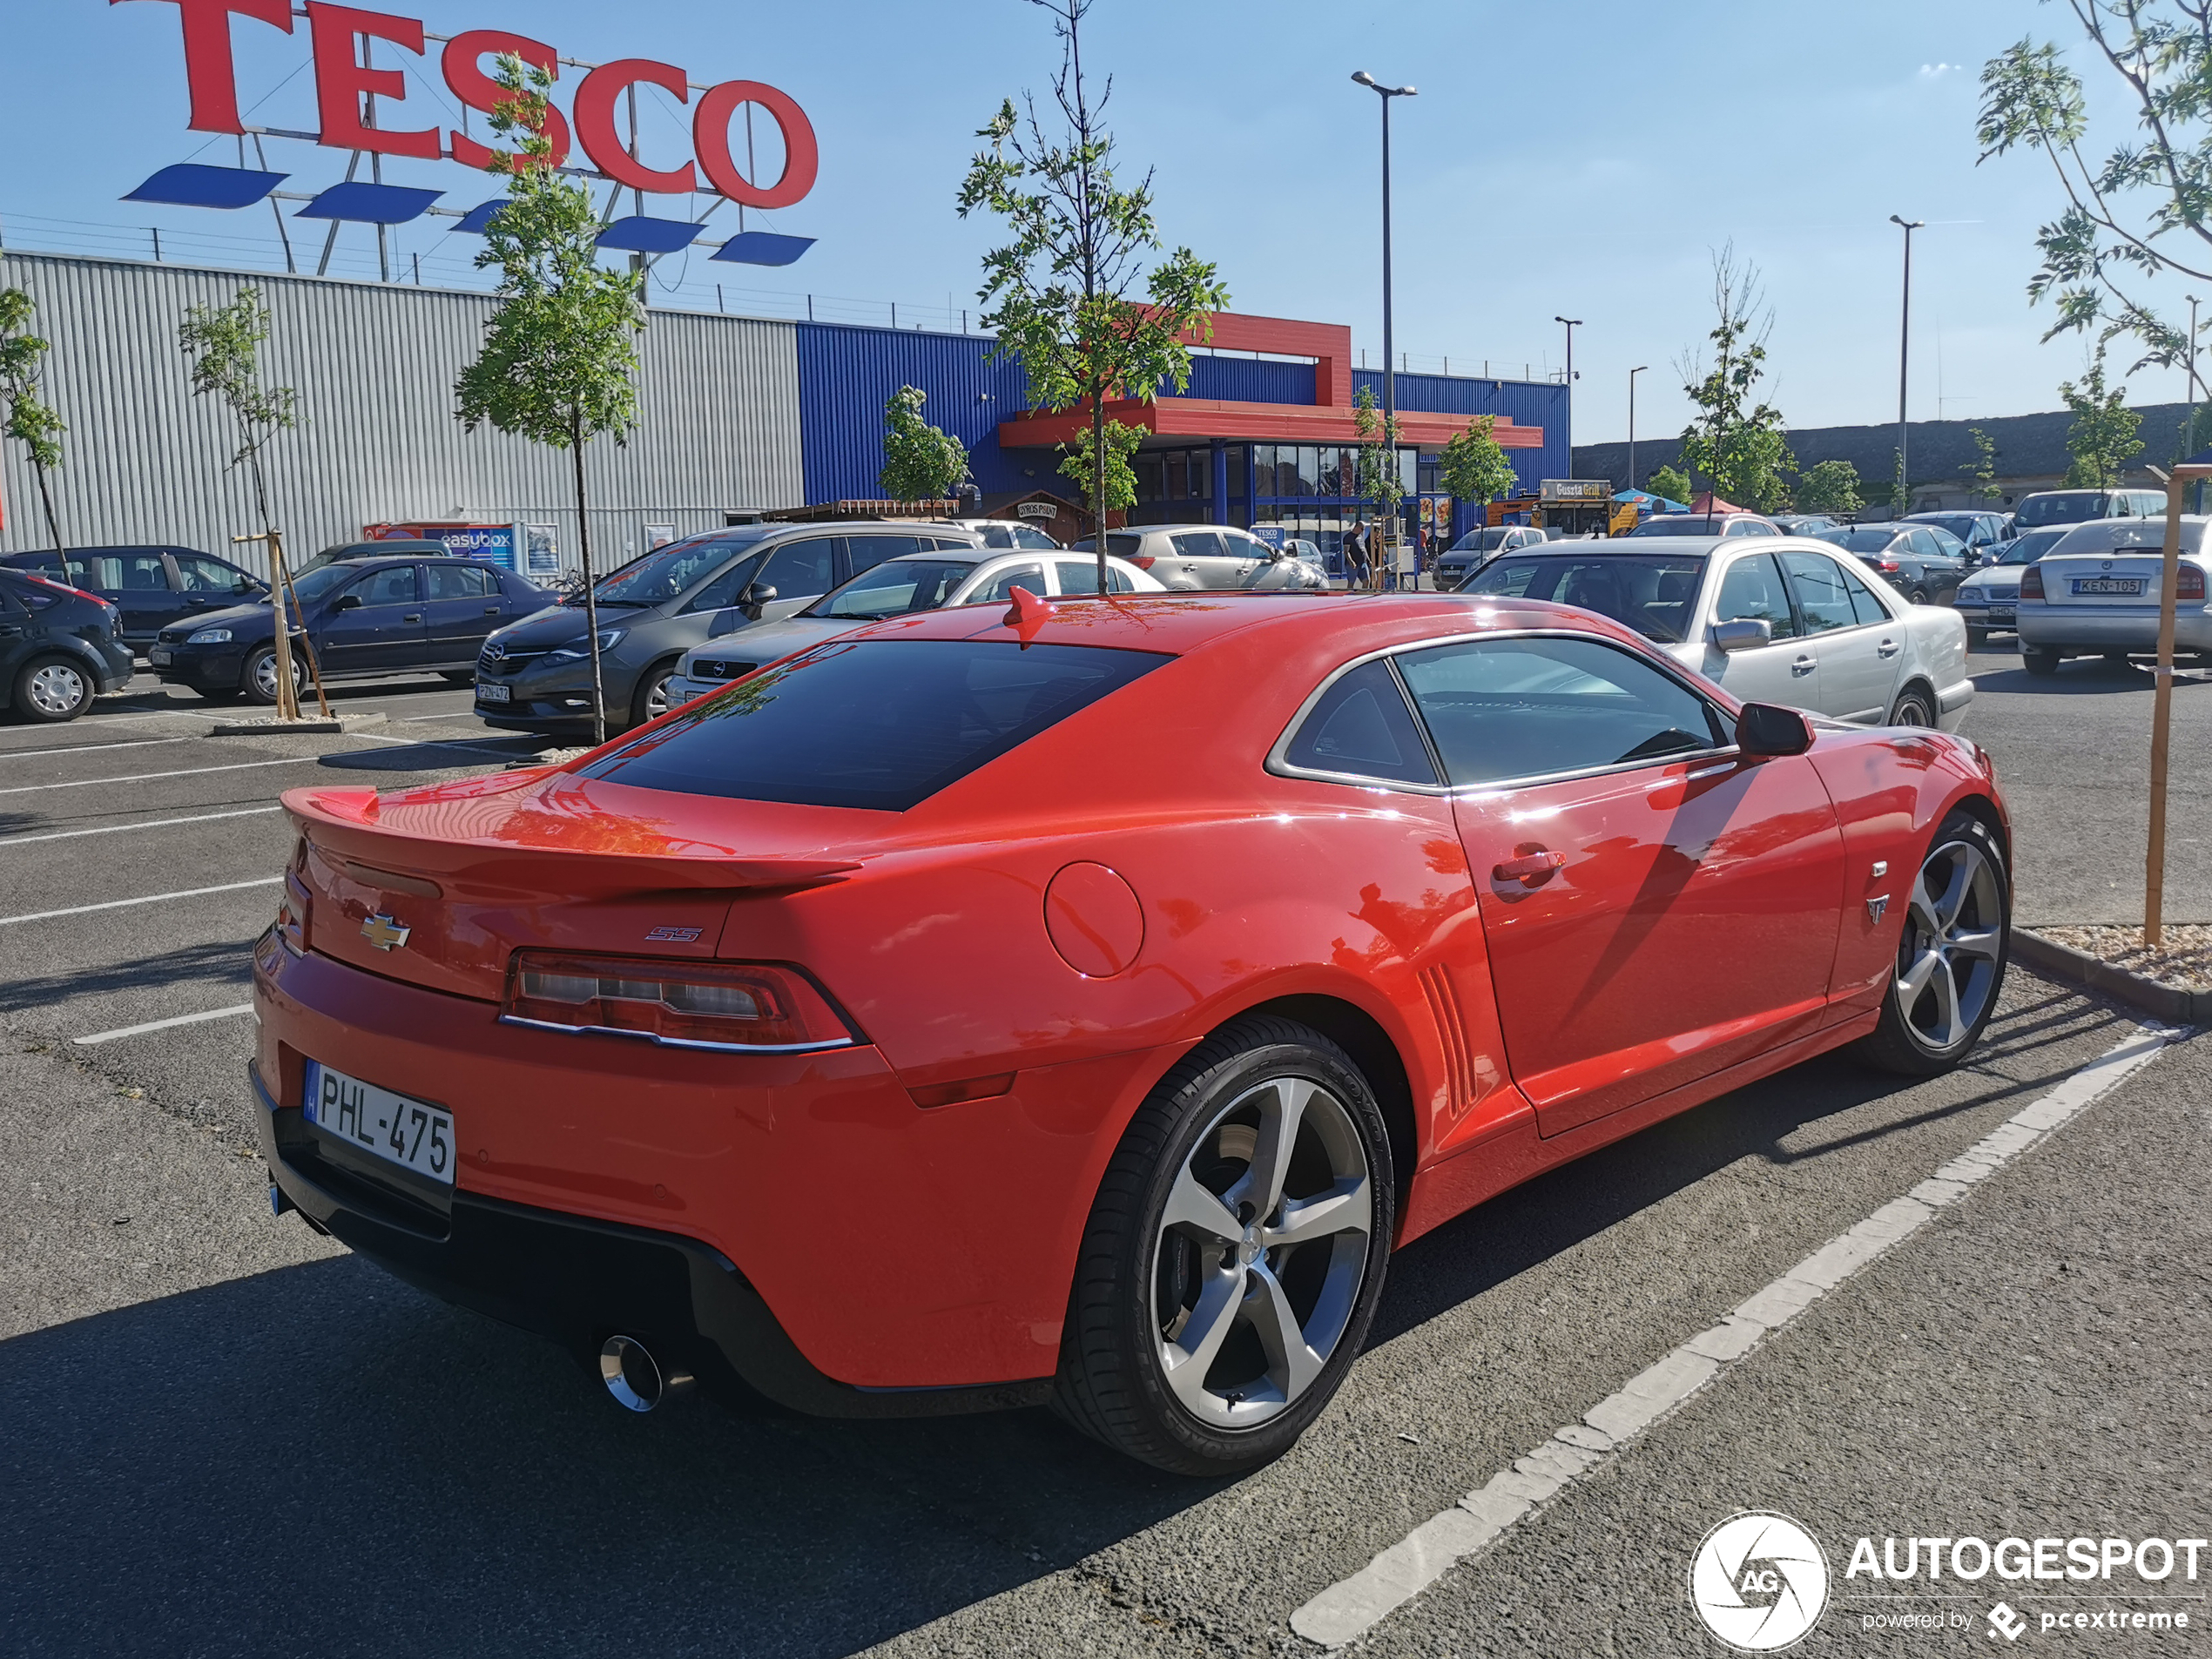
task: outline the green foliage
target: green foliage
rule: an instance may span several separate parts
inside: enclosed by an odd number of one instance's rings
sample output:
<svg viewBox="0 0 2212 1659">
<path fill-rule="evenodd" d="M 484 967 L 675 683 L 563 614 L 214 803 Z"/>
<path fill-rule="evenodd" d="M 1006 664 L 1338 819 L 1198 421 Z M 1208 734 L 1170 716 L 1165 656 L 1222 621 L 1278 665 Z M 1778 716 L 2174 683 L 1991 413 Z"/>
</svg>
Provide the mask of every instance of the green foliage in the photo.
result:
<svg viewBox="0 0 2212 1659">
<path fill-rule="evenodd" d="M 1973 485 L 1973 499 L 1979 502 L 1992 499 L 1995 496 L 1996 463 L 1997 449 L 1993 440 L 1979 428 L 1969 428 L 1968 435 L 1976 448 L 1976 457 L 1960 465 L 1959 469 Z"/>
<path fill-rule="evenodd" d="M 1514 494 L 1519 487 L 1517 475 L 1494 436 L 1495 417 L 1483 415 L 1448 442 L 1440 457 L 1440 475 L 1444 487 L 1455 499 L 1479 506 Z"/>
<path fill-rule="evenodd" d="M 1376 504 L 1378 518 L 1387 527 L 1395 529 L 1400 502 L 1406 493 L 1399 454 L 1399 427 L 1394 414 L 1386 420 L 1379 412 L 1372 388 L 1361 387 L 1355 400 L 1354 428 L 1360 443 L 1356 454 L 1357 488 L 1360 497 Z"/>
<path fill-rule="evenodd" d="M 501 56 L 495 78 L 503 92 L 490 118 L 493 129 L 520 149 L 495 154 L 489 170 L 510 179 L 508 203 L 489 221 L 476 265 L 499 272 L 498 307 L 486 327 L 483 347 L 457 380 L 458 416 L 470 431 L 483 424 L 571 454 L 592 668 L 595 741 L 604 741 L 605 722 L 583 450 L 593 438 L 610 435 L 621 444 L 636 423 L 639 334 L 646 325 L 643 273 L 602 268 L 596 241 L 601 227 L 587 192 L 554 170 L 546 128 L 550 77 L 512 55 Z"/>
<path fill-rule="evenodd" d="M 1702 471 L 1722 498 L 1764 513 L 1787 508 L 1791 496 L 1784 475 L 1797 469 L 1784 434 L 1781 413 L 1756 396 L 1766 358 L 1765 340 L 1772 322 L 1771 309 L 1764 309 L 1756 266 L 1736 264 L 1731 245 L 1714 255 L 1713 295 L 1717 323 L 1708 337 L 1713 350 L 1712 367 L 1700 374 L 1697 364 L 1684 360 L 1685 393 L 1702 412 L 1683 433 L 1682 461 L 1693 475 Z"/>
<path fill-rule="evenodd" d="M 262 386 L 259 351 L 271 335 L 271 315 L 258 287 L 242 287 L 231 302 L 223 306 L 192 305 L 179 328 L 180 346 L 192 361 L 191 379 L 193 395 L 215 397 L 229 409 L 238 427 L 240 442 L 232 464 L 247 466 L 253 480 L 258 509 L 265 532 L 273 527 L 261 452 L 277 434 L 297 427 L 296 393 L 291 388 Z"/>
<path fill-rule="evenodd" d="M 1669 466 L 1662 466 L 1653 471 L 1645 488 L 1653 493 L 1670 501 L 1688 504 L 1695 488 L 1692 480 L 1686 472 Z"/>
<path fill-rule="evenodd" d="M 2054 172 L 2065 205 L 2035 235 L 2041 262 L 2027 286 L 2031 304 L 2050 300 L 2056 314 L 2045 337 L 2095 327 L 2101 341 L 2130 334 L 2147 348 L 2138 364 L 2177 365 L 2188 354 L 2185 329 L 2174 328 L 2151 310 L 2141 286 L 2161 274 L 2212 280 L 2212 17 L 2202 0 L 2073 0 L 2068 7 L 2087 35 L 2087 59 L 2110 71 L 2093 93 L 2058 44 L 2024 37 L 1984 64 L 1977 132 L 1983 161 L 2018 149 L 2042 153 Z M 2101 160 L 2091 140 L 2092 104 L 2109 120 L 2133 125 Z"/>
<path fill-rule="evenodd" d="M 1125 398 L 1150 403 L 1164 382 L 1181 391 L 1189 385 L 1190 345 L 1211 339 L 1211 314 L 1230 302 L 1215 267 L 1183 246 L 1164 256 L 1155 221 L 1150 173 L 1128 190 L 1116 181 L 1113 138 L 1102 125 L 1112 84 L 1094 100 L 1082 67 L 1080 27 L 1094 0 L 1031 0 L 1052 14 L 1063 54 L 1053 95 L 1064 130 L 1058 140 L 1047 138 L 1033 99 L 1021 116 L 1009 98 L 978 136 L 989 145 L 973 159 L 956 200 L 961 218 L 983 210 L 1005 221 L 1011 239 L 983 256 L 983 323 L 998 334 L 993 360 L 1020 362 L 1033 408 L 1084 409 L 1089 419 L 1090 501 L 1115 499 L 1116 487 L 1104 476 L 1118 442 L 1104 441 L 1108 401 Z"/>
<path fill-rule="evenodd" d="M 878 485 L 887 500 L 922 501 L 944 499 L 969 475 L 968 457 L 962 443 L 921 419 L 927 394 L 911 386 L 902 386 L 888 401 L 886 407 L 885 464 Z"/>
<path fill-rule="evenodd" d="M 1799 476 L 1794 493 L 1798 509 L 1809 513 L 1834 514 L 1856 512 L 1866 505 L 1861 492 L 1861 481 L 1854 462 L 1831 459 L 1816 464 Z"/>
<path fill-rule="evenodd" d="M 2105 351 L 2100 347 L 2080 382 L 2062 382 L 2058 390 L 2074 416 L 2067 438 L 2067 448 L 2073 460 L 2063 482 L 2067 488 L 2111 488 L 2119 484 L 2126 462 L 2146 448 L 2137 435 L 2141 416 L 2126 407 L 2126 385 L 2107 389 L 2105 375 Z"/>
<path fill-rule="evenodd" d="M 1105 511 L 1126 510 L 1136 504 L 1136 482 L 1130 461 L 1148 431 L 1109 418 L 1103 426 L 1106 464 L 1102 474 L 1096 455 L 1093 431 L 1085 428 L 1070 444 L 1064 446 L 1057 471 L 1075 482 L 1084 502 L 1096 514 L 1100 503 L 1094 493 L 1103 478 Z"/>
<path fill-rule="evenodd" d="M 64 546 L 48 475 L 62 462 L 61 436 L 68 430 L 57 414 L 40 396 L 40 381 L 49 342 L 27 332 L 37 308 L 30 294 L 20 289 L 0 290 L 0 400 L 4 400 L 5 417 L 0 435 L 24 443 L 37 475 L 49 529 L 57 551 Z"/>
</svg>

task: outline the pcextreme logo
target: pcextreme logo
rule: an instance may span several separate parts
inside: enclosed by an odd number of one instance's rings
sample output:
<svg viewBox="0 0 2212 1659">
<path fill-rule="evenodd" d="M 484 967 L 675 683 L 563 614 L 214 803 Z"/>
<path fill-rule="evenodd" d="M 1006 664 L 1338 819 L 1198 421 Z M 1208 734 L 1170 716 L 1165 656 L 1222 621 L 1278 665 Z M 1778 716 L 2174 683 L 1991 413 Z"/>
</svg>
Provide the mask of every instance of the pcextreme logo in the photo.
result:
<svg viewBox="0 0 2212 1659">
<path fill-rule="evenodd" d="M 1769 1653 L 1786 1649 L 1802 1639 L 1818 1622 L 1829 1598 L 1829 1568 L 1823 1549 L 1811 1533 L 1790 1518 L 1774 1512 L 1744 1511 L 1730 1516 L 1708 1533 L 1693 1555 L 1689 1575 L 1689 1599 L 1702 1622 L 1716 1639 L 1740 1653 Z"/>
</svg>

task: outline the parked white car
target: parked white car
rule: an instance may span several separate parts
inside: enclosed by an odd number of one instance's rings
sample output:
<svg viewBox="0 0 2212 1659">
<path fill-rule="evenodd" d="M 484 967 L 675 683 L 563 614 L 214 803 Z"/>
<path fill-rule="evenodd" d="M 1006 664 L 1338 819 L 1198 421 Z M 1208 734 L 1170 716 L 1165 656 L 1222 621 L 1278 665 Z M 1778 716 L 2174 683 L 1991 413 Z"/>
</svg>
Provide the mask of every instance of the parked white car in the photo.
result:
<svg viewBox="0 0 2212 1659">
<path fill-rule="evenodd" d="M 1964 578 L 1952 601 L 1967 625 L 1970 650 L 1981 649 L 1991 632 L 2015 632 L 2017 600 L 2024 567 L 2035 563 L 2070 531 L 2066 527 L 2033 529 L 2000 545 L 1989 560 Z"/>
<path fill-rule="evenodd" d="M 1046 597 L 1097 593 L 1096 559 L 1091 554 L 941 547 L 938 550 L 885 560 L 782 620 L 746 624 L 742 611 L 717 618 L 720 632 L 681 658 L 668 685 L 668 706 L 686 703 L 752 671 L 867 624 L 885 618 L 959 605 L 1005 604 L 1017 586 Z M 1122 559 L 1108 556 L 1109 590 L 1114 593 L 1166 592 L 1165 584 Z"/>
<path fill-rule="evenodd" d="M 1471 577 L 1460 597 L 1525 597 L 1580 606 L 1621 621 L 1662 645 L 1671 656 L 1743 700 L 1783 704 L 1858 724 L 1958 726 L 1973 698 L 1965 623 L 1950 607 L 1912 604 L 1848 556 L 1824 542 L 1780 537 L 1711 538 L 1629 538 L 1500 555 Z"/>
<path fill-rule="evenodd" d="M 2022 574 L 2016 610 L 2023 664 L 2031 675 L 2053 675 L 2067 656 L 2098 655 L 2116 662 L 2157 649 L 2162 599 L 2164 521 L 2131 516 L 2077 524 Z M 2177 652 L 2212 654 L 2212 612 L 2207 606 L 2209 558 L 2203 550 L 2208 517 L 2186 514 L 2180 521 L 2180 559 L 2175 592 Z"/>
</svg>

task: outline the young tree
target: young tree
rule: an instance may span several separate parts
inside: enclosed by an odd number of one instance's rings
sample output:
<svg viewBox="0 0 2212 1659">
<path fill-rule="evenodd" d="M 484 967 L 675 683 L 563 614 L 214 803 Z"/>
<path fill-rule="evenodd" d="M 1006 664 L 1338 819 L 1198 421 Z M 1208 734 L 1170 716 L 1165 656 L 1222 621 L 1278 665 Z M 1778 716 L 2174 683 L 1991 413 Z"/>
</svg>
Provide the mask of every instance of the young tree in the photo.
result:
<svg viewBox="0 0 2212 1659">
<path fill-rule="evenodd" d="M 1376 505 L 1376 527 L 1381 536 L 1370 566 L 1379 583 L 1383 570 L 1382 561 L 1396 541 L 1399 509 L 1406 492 L 1399 448 L 1399 427 L 1394 415 L 1386 420 L 1379 411 L 1371 387 L 1361 387 L 1354 401 L 1354 429 L 1359 440 L 1355 467 L 1359 496 Z"/>
<path fill-rule="evenodd" d="M 1096 0 L 1030 0 L 1052 15 L 1063 53 L 1053 94 L 1065 132 L 1057 141 L 1048 140 L 1032 99 L 1021 117 L 1010 98 L 979 134 L 991 147 L 975 156 L 957 199 L 961 218 L 983 208 L 1006 220 L 1013 239 L 984 258 L 983 323 L 999 335 L 993 358 L 1020 361 L 1035 408 L 1083 408 L 1089 418 L 1089 489 L 1100 592 L 1107 590 L 1105 529 L 1111 501 L 1108 402 L 1121 397 L 1150 402 L 1164 381 L 1182 392 L 1190 381 L 1190 346 L 1211 338 L 1211 314 L 1228 305 L 1228 293 L 1213 266 L 1183 246 L 1161 259 L 1150 172 L 1131 190 L 1116 183 L 1113 138 L 1102 125 L 1112 81 L 1094 99 L 1083 71 L 1079 29 Z"/>
<path fill-rule="evenodd" d="M 1685 355 L 1679 365 L 1685 376 L 1685 392 L 1702 412 L 1683 433 L 1682 462 L 1693 474 L 1703 471 L 1717 494 L 1734 503 L 1763 512 L 1784 509 L 1791 498 L 1784 474 L 1797 469 L 1783 432 L 1783 418 L 1778 411 L 1757 397 L 1756 386 L 1764 374 L 1773 312 L 1764 305 L 1757 266 L 1736 261 L 1731 243 L 1714 255 L 1713 297 L 1717 323 L 1708 337 L 1714 357 L 1709 370 L 1700 359 Z"/>
<path fill-rule="evenodd" d="M 1855 463 L 1844 460 L 1828 460 L 1817 464 L 1800 475 L 1794 495 L 1797 507 L 1804 512 L 1824 514 L 1852 513 L 1865 506 Z"/>
<path fill-rule="evenodd" d="M 272 334 L 272 318 L 259 289 L 249 285 L 239 289 L 230 303 L 218 307 L 192 305 L 179 328 L 180 345 L 192 361 L 191 375 L 193 395 L 216 397 L 228 408 L 237 426 L 240 443 L 232 464 L 246 468 L 253 483 L 260 539 L 270 556 L 277 710 L 280 718 L 298 718 L 297 688 L 292 666 L 291 640 L 295 617 L 322 716 L 330 714 L 311 644 L 305 637 L 305 612 L 295 592 L 271 508 L 263 453 L 274 436 L 297 427 L 297 394 L 289 387 L 264 387 L 259 353 Z"/>
<path fill-rule="evenodd" d="M 2137 365 L 2177 366 L 2188 357 L 2188 328 L 2167 323 L 2153 308 L 2146 286 L 2161 275 L 2212 281 L 2212 9 L 2202 0 L 2067 0 L 2086 37 L 2088 60 L 2111 72 L 2089 89 L 2058 44 L 2025 37 L 1984 64 L 1977 132 L 1983 161 L 2019 148 L 2042 153 L 2052 166 L 2066 205 L 2035 236 L 2041 263 L 2027 287 L 2031 304 L 2051 299 L 2056 314 L 2044 337 L 2096 327 L 2101 341 L 2131 334 L 2147 347 Z M 2091 106 L 2104 121 L 2131 125 L 2101 160 L 2094 157 Z"/>
<path fill-rule="evenodd" d="M 1495 416 L 1478 416 L 1468 428 L 1450 439 L 1440 456 L 1440 476 L 1446 490 L 1456 499 L 1480 507 L 1494 500 L 1513 495 L 1519 488 L 1518 477 L 1501 448 L 1494 440 Z"/>
<path fill-rule="evenodd" d="M 64 546 L 49 475 L 62 462 L 61 437 L 68 429 L 41 395 L 41 379 L 49 342 L 26 331 L 35 312 L 35 301 L 24 290 L 0 289 L 0 399 L 5 400 L 4 436 L 23 442 L 34 468 L 47 525 L 57 554 Z"/>
<path fill-rule="evenodd" d="M 1136 482 L 1131 460 L 1147 433 L 1146 429 L 1109 418 L 1099 434 L 1085 428 L 1071 444 L 1062 446 L 1062 457 L 1056 470 L 1074 482 L 1101 526 L 1106 511 L 1126 510 L 1136 504 Z M 1104 462 L 1103 473 L 1098 462 L 1096 436 L 1103 439 Z M 1094 493 L 1103 483 L 1104 493 L 1103 498 Z"/>
<path fill-rule="evenodd" d="M 2110 488 L 2119 484 L 2125 462 L 2146 448 L 2136 435 L 2142 417 L 2125 406 L 2126 386 L 2107 389 L 2105 381 L 2105 350 L 2101 345 L 2079 383 L 2061 382 L 2059 393 L 2074 416 L 2065 442 L 2073 461 L 2063 482 L 2067 488 Z"/>
<path fill-rule="evenodd" d="M 913 386 L 901 386 L 886 405 L 885 464 L 878 485 L 887 498 L 894 501 L 932 501 L 948 497 L 969 475 L 968 457 L 962 443 L 921 419 L 927 395 Z"/>
<path fill-rule="evenodd" d="M 1959 469 L 1973 485 L 1973 497 L 1979 504 L 1995 496 L 1996 462 L 1997 451 L 1995 442 L 1979 428 L 1969 428 L 1968 435 L 1975 448 L 1976 454 L 1973 459 L 1961 464 Z"/>
<path fill-rule="evenodd" d="M 597 240 L 601 226 L 586 191 L 555 171 L 547 125 L 550 77 L 506 54 L 498 59 L 496 78 L 503 92 L 490 119 L 495 132 L 520 148 L 495 153 L 489 170 L 509 179 L 509 202 L 490 219 L 476 265 L 499 271 L 499 307 L 486 326 L 483 349 L 457 380 L 458 416 L 469 431 L 482 424 L 571 454 L 591 669 L 594 743 L 604 743 L 607 726 L 584 462 L 585 444 L 605 435 L 624 444 L 636 423 L 639 334 L 646 325 L 642 272 L 608 271 L 598 263 Z"/>
<path fill-rule="evenodd" d="M 1652 472 L 1645 487 L 1652 493 L 1669 501 L 1688 504 L 1695 488 L 1693 481 L 1686 472 L 1673 467 L 1662 466 Z"/>
</svg>

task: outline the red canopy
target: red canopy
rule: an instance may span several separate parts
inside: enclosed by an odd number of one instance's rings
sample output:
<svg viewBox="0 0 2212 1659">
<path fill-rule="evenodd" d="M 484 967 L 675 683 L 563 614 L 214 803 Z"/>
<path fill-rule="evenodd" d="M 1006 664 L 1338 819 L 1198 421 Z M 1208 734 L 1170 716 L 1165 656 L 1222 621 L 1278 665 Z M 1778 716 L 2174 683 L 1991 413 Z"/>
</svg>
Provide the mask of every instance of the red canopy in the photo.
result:
<svg viewBox="0 0 2212 1659">
<path fill-rule="evenodd" d="M 1729 502 L 1720 497 L 1710 489 L 1692 497 L 1693 511 L 1703 514 L 1725 514 L 1748 511 L 1748 509 Z"/>
</svg>

